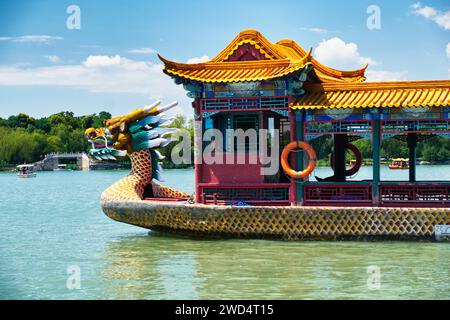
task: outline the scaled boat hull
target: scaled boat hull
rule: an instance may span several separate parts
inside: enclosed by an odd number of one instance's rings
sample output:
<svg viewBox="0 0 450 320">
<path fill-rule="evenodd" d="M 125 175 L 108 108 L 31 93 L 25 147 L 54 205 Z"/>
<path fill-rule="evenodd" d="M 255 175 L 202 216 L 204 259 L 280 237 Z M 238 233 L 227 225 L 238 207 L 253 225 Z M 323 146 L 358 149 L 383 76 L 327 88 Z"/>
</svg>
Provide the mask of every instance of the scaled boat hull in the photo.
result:
<svg viewBox="0 0 450 320">
<path fill-rule="evenodd" d="M 101 203 L 103 210 L 107 216 L 115 220 L 153 230 L 176 234 L 202 237 L 263 238 L 291 240 L 337 240 L 354 239 L 387 240 L 434 240 L 434 227 L 439 224 L 450 224 L 450 208 L 378 208 L 366 207 L 352 208 L 330 207 L 267 207 L 258 206 L 246 207 L 199 205 L 167 201 L 109 201 Z"/>
</svg>

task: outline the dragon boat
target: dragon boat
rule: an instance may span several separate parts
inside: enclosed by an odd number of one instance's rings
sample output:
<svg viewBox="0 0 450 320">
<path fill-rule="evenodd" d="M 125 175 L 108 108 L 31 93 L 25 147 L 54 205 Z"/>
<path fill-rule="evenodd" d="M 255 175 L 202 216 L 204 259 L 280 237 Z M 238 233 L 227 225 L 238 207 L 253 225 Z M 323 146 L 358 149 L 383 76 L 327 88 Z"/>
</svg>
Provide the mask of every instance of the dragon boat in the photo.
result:
<svg viewBox="0 0 450 320">
<path fill-rule="evenodd" d="M 162 185 L 159 161 L 163 156 L 156 150 L 172 142 L 170 120 L 163 113 L 177 104 L 160 106 L 158 102 L 125 115 L 107 120 L 104 128 L 89 128 L 85 134 L 92 143 L 91 156 L 103 160 L 112 160 L 129 155 L 132 167 L 131 173 L 104 191 L 100 198 L 104 213 L 114 220 L 162 232 L 204 237 L 268 238 L 296 240 L 376 239 L 427 240 L 434 239 L 437 226 L 448 226 L 450 222 L 450 181 L 420 181 L 416 179 L 416 148 L 419 142 L 435 136 L 450 137 L 450 80 L 365 83 L 365 67 L 351 71 L 336 70 L 323 65 L 291 39 L 272 43 L 255 30 L 243 30 L 226 48 L 210 61 L 193 64 L 185 64 L 168 60 L 160 56 L 165 73 L 186 89 L 193 100 L 195 131 L 195 194 L 191 195 Z M 381 179 L 380 149 L 382 140 L 396 139 L 407 143 L 410 162 L 407 181 Z M 361 166 L 361 153 L 354 142 L 365 137 L 372 143 L 372 179 L 356 180 Z M 279 140 L 279 152 L 274 150 L 272 155 L 279 170 L 271 174 L 260 174 L 269 164 L 258 159 L 258 150 L 267 140 Z M 316 164 L 326 138 L 332 142 L 331 177 L 314 177 Z M 223 140 L 214 140 L 216 162 L 208 163 L 201 158 L 204 151 L 211 148 L 204 136 L 211 128 L 224 134 Z M 260 136 L 252 142 L 229 136 L 229 130 L 267 129 L 271 139 Z M 356 158 L 347 169 L 346 149 L 351 151 Z M 231 155 L 232 161 L 240 155 L 246 161 L 229 164 L 224 159 Z M 237 144 L 243 146 L 241 154 L 234 153 Z"/>
</svg>

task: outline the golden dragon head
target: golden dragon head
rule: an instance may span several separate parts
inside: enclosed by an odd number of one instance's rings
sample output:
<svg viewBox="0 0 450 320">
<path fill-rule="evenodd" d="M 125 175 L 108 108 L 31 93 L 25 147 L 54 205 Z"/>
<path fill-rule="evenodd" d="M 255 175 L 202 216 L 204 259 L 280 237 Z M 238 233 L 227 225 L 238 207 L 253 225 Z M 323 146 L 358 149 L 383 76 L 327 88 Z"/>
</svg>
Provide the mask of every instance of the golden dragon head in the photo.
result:
<svg viewBox="0 0 450 320">
<path fill-rule="evenodd" d="M 124 156 L 143 149 L 152 149 L 165 146 L 173 141 L 164 137 L 176 131 L 176 129 L 161 127 L 172 122 L 174 118 L 165 118 L 162 114 L 166 111 L 176 106 L 179 103 L 175 102 L 164 106 L 160 106 L 160 100 L 150 105 L 137 109 L 126 115 L 114 117 L 105 121 L 105 128 L 89 128 L 85 131 L 85 135 L 92 146 L 89 154 L 99 160 L 114 160 L 119 156 Z M 157 157 L 161 158 L 158 152 Z"/>
</svg>

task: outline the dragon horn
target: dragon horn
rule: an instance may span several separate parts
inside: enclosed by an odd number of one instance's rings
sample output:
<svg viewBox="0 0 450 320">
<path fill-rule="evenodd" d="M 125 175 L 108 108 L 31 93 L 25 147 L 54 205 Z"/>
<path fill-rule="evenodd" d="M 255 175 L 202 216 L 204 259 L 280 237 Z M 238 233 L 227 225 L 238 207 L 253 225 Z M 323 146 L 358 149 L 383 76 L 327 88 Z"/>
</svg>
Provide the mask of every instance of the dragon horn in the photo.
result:
<svg viewBox="0 0 450 320">
<path fill-rule="evenodd" d="M 149 106 L 146 106 L 142 108 L 134 110 L 130 113 L 121 118 L 121 121 L 123 121 L 129 124 L 135 122 L 144 118 L 149 115 L 157 114 L 158 112 L 156 108 L 160 103 L 159 99 L 158 101 Z"/>
<path fill-rule="evenodd" d="M 156 101 L 152 104 L 148 106 L 145 106 L 142 111 L 147 114 L 148 113 L 149 113 L 154 110 L 154 109 L 160 105 L 161 102 L 162 101 L 158 100 Z"/>
<path fill-rule="evenodd" d="M 171 103 L 166 105 L 159 108 L 157 109 L 158 113 L 162 113 L 178 105 L 178 103 L 179 102 L 175 101 Z"/>
</svg>

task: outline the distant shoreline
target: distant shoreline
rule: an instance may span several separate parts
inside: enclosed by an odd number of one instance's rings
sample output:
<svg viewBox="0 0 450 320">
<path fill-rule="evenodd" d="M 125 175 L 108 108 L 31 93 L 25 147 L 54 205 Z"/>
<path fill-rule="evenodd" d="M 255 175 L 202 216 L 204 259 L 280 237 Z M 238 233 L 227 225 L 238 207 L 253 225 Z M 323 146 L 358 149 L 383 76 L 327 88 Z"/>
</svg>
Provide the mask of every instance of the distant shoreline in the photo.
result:
<svg viewBox="0 0 450 320">
<path fill-rule="evenodd" d="M 420 166 L 428 167 L 429 166 L 446 166 L 446 165 L 450 166 L 450 163 L 446 162 L 432 162 L 434 163 L 424 164 L 417 164 L 418 168 Z M 16 165 L 11 165 L 13 166 L 0 167 L 0 172 L 7 173 L 11 173 L 16 172 Z M 172 166 L 168 167 L 163 167 L 164 170 L 169 170 L 194 169 L 194 166 L 189 166 L 179 167 Z M 113 169 L 91 169 L 86 171 L 117 171 L 119 170 L 128 171 L 132 168 L 117 168 Z M 317 165 L 317 167 L 324 168 L 329 167 L 329 165 L 321 164 L 323 165 Z M 387 162 L 382 162 L 381 166 L 386 166 L 386 167 L 390 164 Z M 368 164 L 366 165 L 362 165 L 366 167 L 371 167 L 372 165 L 373 164 Z M 54 172 L 51 170 L 42 170 L 45 172 Z M 76 171 L 83 171 L 81 170 L 73 170 Z"/>
</svg>

